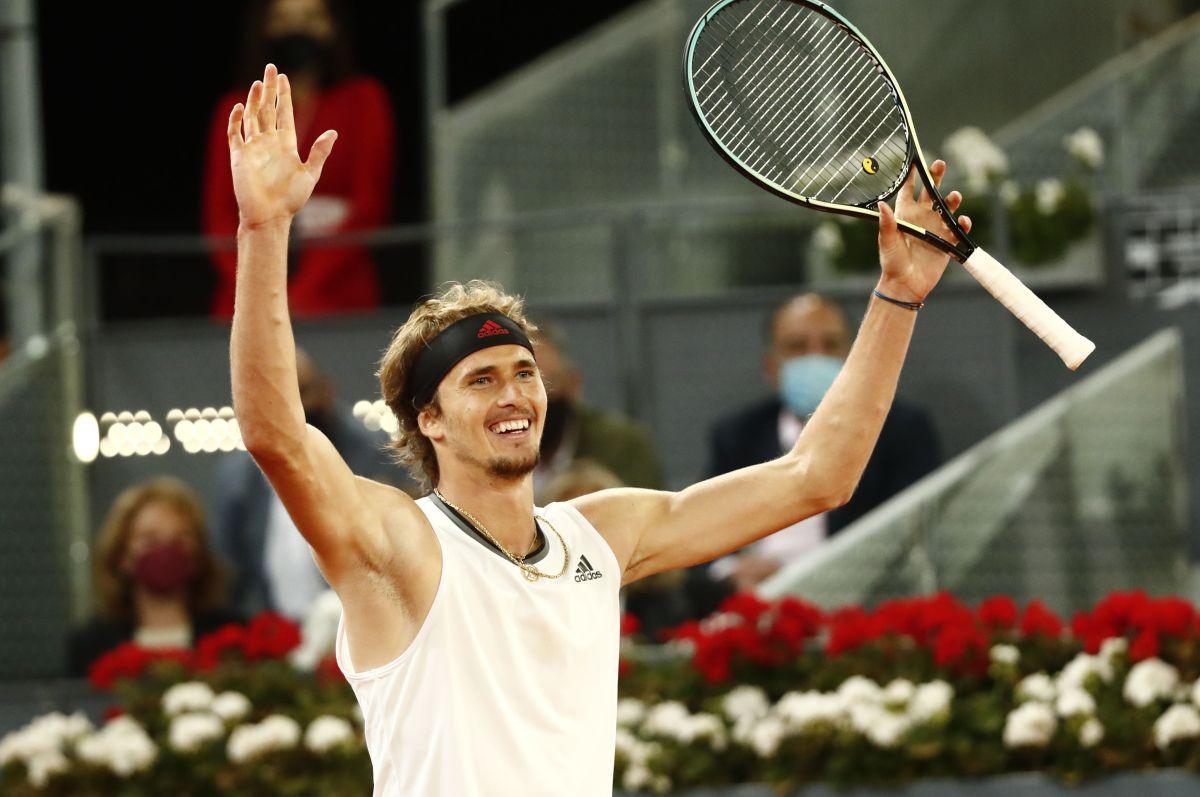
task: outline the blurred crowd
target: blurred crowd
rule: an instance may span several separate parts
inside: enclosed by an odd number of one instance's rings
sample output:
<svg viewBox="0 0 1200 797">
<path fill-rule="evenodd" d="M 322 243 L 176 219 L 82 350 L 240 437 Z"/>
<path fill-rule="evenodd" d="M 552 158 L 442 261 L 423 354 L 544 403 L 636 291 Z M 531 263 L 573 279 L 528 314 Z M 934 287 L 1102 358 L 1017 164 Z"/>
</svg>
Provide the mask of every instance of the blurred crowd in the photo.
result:
<svg viewBox="0 0 1200 797">
<path fill-rule="evenodd" d="M 328 590 L 310 549 L 258 467 L 245 451 L 220 455 L 214 494 L 203 497 L 180 481 L 165 475 L 129 487 L 116 498 L 96 538 L 93 560 L 96 616 L 72 634 L 67 646 L 70 675 L 84 676 L 91 662 L 123 642 L 134 641 L 146 648 L 186 648 L 208 631 L 269 609 L 302 622 Z M 709 615 L 728 594 L 757 588 L 764 580 L 811 554 L 847 525 L 934 469 L 940 460 L 938 440 L 926 411 L 900 400 L 893 407 L 852 501 L 837 510 L 813 517 L 709 564 L 642 580 L 624 590 L 624 606 L 652 640 L 661 630 Z M 774 459 L 792 447 L 839 371 L 852 343 L 851 327 L 843 310 L 833 300 L 811 293 L 788 298 L 764 315 L 761 358 L 763 379 L 771 394 L 748 388 L 746 406 L 719 420 L 711 430 L 709 474 L 714 476 Z M 543 318 L 534 349 L 548 397 L 539 462 L 534 474 L 536 504 L 543 505 L 614 487 L 665 488 L 663 473 L 652 433 L 624 415 L 590 405 L 585 398 L 586 376 L 578 367 L 562 330 Z M 332 381 L 308 352 L 297 349 L 298 386 L 307 421 L 327 436 L 357 475 L 390 484 L 418 497 L 422 486 L 386 453 L 384 432 L 371 433 L 337 398 Z"/>
</svg>

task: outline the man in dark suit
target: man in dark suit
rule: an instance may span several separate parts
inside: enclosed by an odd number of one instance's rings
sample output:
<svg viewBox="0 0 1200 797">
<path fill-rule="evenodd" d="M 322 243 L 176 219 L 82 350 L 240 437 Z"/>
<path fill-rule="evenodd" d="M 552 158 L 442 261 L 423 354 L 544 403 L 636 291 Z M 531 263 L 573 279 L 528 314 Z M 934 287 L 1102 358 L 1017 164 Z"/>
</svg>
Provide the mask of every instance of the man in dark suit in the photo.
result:
<svg viewBox="0 0 1200 797">
<path fill-rule="evenodd" d="M 250 456 L 241 452 L 229 455 L 218 467 L 213 543 L 232 567 L 231 601 L 246 617 L 268 608 L 302 621 L 315 598 L 328 588 L 314 562 L 308 545 L 299 533 L 266 478 Z M 416 483 L 397 465 L 392 464 L 381 435 L 373 433 L 336 402 L 332 382 L 303 349 L 296 348 L 296 361 L 301 400 L 307 422 L 326 435 L 355 474 L 388 483 L 410 492 L 416 491 Z"/>
<path fill-rule="evenodd" d="M 763 331 L 767 347 L 762 364 L 764 375 L 776 394 L 720 420 L 713 429 L 711 474 L 715 475 L 774 459 L 791 448 L 849 352 L 851 337 L 846 317 L 838 304 L 816 294 L 803 294 L 785 301 L 769 315 Z M 709 575 L 724 582 L 724 588 L 751 589 L 787 562 L 802 555 L 937 467 L 941 460 L 937 436 L 927 412 L 896 399 L 885 422 L 875 448 L 852 499 L 844 506 L 776 533 L 737 554 L 712 564 Z"/>
</svg>

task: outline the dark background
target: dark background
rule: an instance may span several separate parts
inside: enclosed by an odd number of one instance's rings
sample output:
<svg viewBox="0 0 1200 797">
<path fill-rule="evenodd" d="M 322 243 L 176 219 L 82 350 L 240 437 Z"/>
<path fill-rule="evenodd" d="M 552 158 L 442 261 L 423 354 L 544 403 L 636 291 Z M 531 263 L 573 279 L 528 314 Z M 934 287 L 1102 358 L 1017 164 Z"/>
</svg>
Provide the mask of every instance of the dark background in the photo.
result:
<svg viewBox="0 0 1200 797">
<path fill-rule="evenodd" d="M 217 99 L 233 86 L 249 83 L 239 72 L 245 3 L 227 0 L 181 3 L 71 3 L 56 0 L 37 4 L 47 190 L 75 195 L 82 200 L 86 233 L 198 233 L 205 140 Z M 494 0 L 467 0 L 447 13 L 448 59 L 447 89 L 452 102 L 462 98 L 632 4 L 634 0 L 612 0 L 600 5 L 531 0 L 515 5 Z M 423 25 L 419 1 L 346 3 L 359 69 L 382 80 L 390 92 L 397 121 L 398 141 L 394 222 L 425 220 Z M 106 320 L 206 314 L 214 280 L 203 256 L 105 257 L 101 276 L 102 316 Z M 407 302 L 425 291 L 423 252 L 411 250 L 379 256 L 386 303 Z"/>
</svg>

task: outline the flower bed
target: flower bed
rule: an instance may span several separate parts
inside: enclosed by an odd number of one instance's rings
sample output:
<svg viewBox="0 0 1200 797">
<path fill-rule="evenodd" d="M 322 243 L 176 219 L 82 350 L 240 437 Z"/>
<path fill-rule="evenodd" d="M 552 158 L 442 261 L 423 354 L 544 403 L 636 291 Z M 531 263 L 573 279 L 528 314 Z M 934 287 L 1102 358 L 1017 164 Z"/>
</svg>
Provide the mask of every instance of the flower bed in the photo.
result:
<svg viewBox="0 0 1200 797">
<path fill-rule="evenodd" d="M 1071 784 L 1110 772 L 1161 767 L 1200 768 L 1200 620 L 1189 602 L 1117 592 L 1067 624 L 1036 600 L 1023 608 L 1000 596 L 972 608 L 945 594 L 825 612 L 790 597 L 770 604 L 750 595 L 735 595 L 711 618 L 674 629 L 665 647 L 638 643 L 634 623 L 626 622 L 617 733 L 616 786 L 659 793 L 756 781 L 782 791 L 817 781 L 839 786 L 896 784 L 920 778 L 967 778 L 1037 770 Z M 247 626 L 231 626 L 201 640 L 195 652 L 150 653 L 132 646 L 119 647 L 92 668 L 93 684 L 114 694 L 114 717 L 97 730 L 84 716 L 47 715 L 0 741 L 4 794 L 334 794 L 370 792 L 370 766 L 352 693 L 328 658 L 310 674 L 291 665 L 300 636 L 295 626 L 274 615 L 262 615 Z"/>
</svg>

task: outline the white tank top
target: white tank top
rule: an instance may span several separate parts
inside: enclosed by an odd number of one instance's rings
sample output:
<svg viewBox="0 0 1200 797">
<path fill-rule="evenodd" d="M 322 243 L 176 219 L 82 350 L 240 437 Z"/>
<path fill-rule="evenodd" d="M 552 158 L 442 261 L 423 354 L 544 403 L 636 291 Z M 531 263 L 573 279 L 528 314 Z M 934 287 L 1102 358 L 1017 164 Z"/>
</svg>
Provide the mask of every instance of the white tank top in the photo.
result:
<svg viewBox="0 0 1200 797">
<path fill-rule="evenodd" d="M 529 559 L 541 572 L 558 573 L 564 552 L 550 525 L 563 536 L 569 556 L 567 571 L 558 579 L 525 580 L 519 569 L 433 496 L 417 501 L 431 523 L 442 553 L 442 574 L 429 613 L 408 648 L 391 662 L 360 673 L 353 668 L 344 629 L 339 623 L 335 651 L 338 663 L 353 689 L 364 715 L 366 743 L 373 766 L 375 797 L 608 797 L 612 794 L 619 648 L 619 565 L 606 540 L 570 505 L 556 502 L 537 512 L 544 543 Z"/>
</svg>

